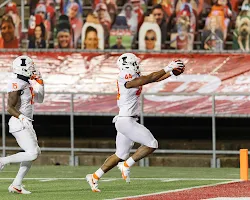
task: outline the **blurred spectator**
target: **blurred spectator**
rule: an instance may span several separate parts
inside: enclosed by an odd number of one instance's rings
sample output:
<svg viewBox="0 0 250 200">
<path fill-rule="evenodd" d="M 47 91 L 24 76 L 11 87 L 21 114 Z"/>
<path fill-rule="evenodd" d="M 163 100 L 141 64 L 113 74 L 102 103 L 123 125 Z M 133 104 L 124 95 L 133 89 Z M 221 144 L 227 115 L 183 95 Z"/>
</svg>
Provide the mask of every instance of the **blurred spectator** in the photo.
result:
<svg viewBox="0 0 250 200">
<path fill-rule="evenodd" d="M 220 51 L 218 50 L 223 50 L 223 43 L 224 45 L 223 38 L 223 34 L 222 30 L 220 26 L 219 19 L 217 16 L 212 16 L 210 20 L 210 23 L 206 25 L 203 31 L 202 38 L 202 44 L 204 49 L 209 50 L 215 50 Z"/>
<path fill-rule="evenodd" d="M 55 48 L 65 48 L 69 49 L 67 48 L 72 48 L 71 44 L 70 46 L 71 40 L 70 30 L 68 29 L 61 29 L 63 30 L 59 30 L 57 34 L 58 46 Z"/>
<path fill-rule="evenodd" d="M 79 11 L 78 11 L 82 17 L 83 12 L 82 8 L 83 4 L 82 0 L 64 0 L 65 1 L 62 0 L 60 1 L 63 1 L 64 5 L 63 4 L 64 10 L 63 8 L 64 12 L 63 14 L 66 14 L 67 13 L 69 8 L 72 3 L 77 3 L 79 7 Z"/>
<path fill-rule="evenodd" d="M 132 35 L 135 35 L 137 32 L 138 25 L 138 21 L 137 14 L 134 12 L 133 5 L 129 3 L 126 3 L 123 7 L 123 8 L 120 14 L 118 15 L 121 16 L 125 16 L 127 23 L 128 26 L 132 33 Z"/>
<path fill-rule="evenodd" d="M 98 19 L 104 30 L 104 34 L 105 48 L 108 48 L 109 46 L 109 34 L 111 27 L 111 19 L 109 14 L 107 10 L 107 6 L 103 3 L 100 3 L 96 5 L 95 13 L 97 13 Z"/>
<path fill-rule="evenodd" d="M 176 49 L 183 50 L 193 50 L 193 46 L 194 34 L 189 32 L 190 28 L 190 24 L 189 17 L 185 16 L 179 16 L 177 22 L 177 33 L 172 33 L 171 36 L 171 42 L 170 46 Z"/>
<path fill-rule="evenodd" d="M 46 33 L 46 40 L 49 40 L 51 36 L 51 26 L 50 19 L 46 18 L 48 17 L 47 14 L 46 6 L 43 4 L 38 4 L 35 10 L 35 14 L 39 14 L 41 17 L 45 27 L 47 35 Z"/>
<path fill-rule="evenodd" d="M 85 35 L 84 41 L 83 43 L 84 49 L 98 49 L 98 36 L 97 31 L 94 27 L 90 26 L 88 26 L 86 30 Z"/>
<path fill-rule="evenodd" d="M 10 15 L 12 18 L 15 25 L 15 36 L 18 38 L 16 39 L 20 39 L 21 31 L 21 23 L 20 16 L 18 14 L 16 3 L 12 2 L 11 2 L 7 4 L 5 8 L 5 14 Z"/>
<path fill-rule="evenodd" d="M 9 15 L 5 15 L 2 17 L 1 26 L 0 24 L 1 31 L 0 44 L 0 48 L 18 48 L 18 40 L 16 36 L 15 35 L 15 25 L 11 16 Z"/>
<path fill-rule="evenodd" d="M 35 15 L 35 11 L 37 4 L 41 1 L 39 0 L 34 0 L 30 1 L 29 9 L 30 13 L 30 15 Z"/>
<path fill-rule="evenodd" d="M 36 26 L 35 29 L 34 33 L 35 37 L 35 38 L 30 40 L 29 43 L 29 48 L 46 48 L 45 33 L 45 28 L 42 22 L 41 24 Z"/>
<path fill-rule="evenodd" d="M 184 3 L 182 4 L 181 5 L 179 11 L 176 13 L 177 15 L 176 21 L 178 21 L 178 18 L 182 16 L 184 17 L 188 17 L 189 19 L 190 25 L 189 23 L 190 27 L 189 31 L 191 32 L 195 32 L 196 30 L 196 22 L 197 24 L 196 17 L 196 12 L 192 7 L 190 3 Z"/>
<path fill-rule="evenodd" d="M 161 4 L 164 10 L 168 17 L 171 17 L 173 13 L 174 9 L 173 8 L 174 0 L 160 0 L 162 1 L 155 0 L 154 2 L 153 0 L 153 5 L 160 4 Z"/>
<path fill-rule="evenodd" d="M 35 15 L 31 15 L 29 20 L 28 35 L 28 39 L 30 40 L 35 38 L 34 34 L 35 28 L 38 25 L 43 24 L 44 27 L 42 16 L 41 18 L 41 16 L 37 14 L 38 15 L 33 16 Z M 46 35 L 45 33 L 45 37 L 46 39 Z"/>
<path fill-rule="evenodd" d="M 67 14 L 69 18 L 71 26 L 72 31 L 73 29 L 74 37 L 72 38 L 73 40 L 73 44 L 74 48 L 77 48 L 78 40 L 80 40 L 81 33 L 83 24 L 81 14 L 80 16 L 79 9 L 79 5 L 76 3 L 71 3 L 69 7 L 68 8 L 68 12 Z"/>
<path fill-rule="evenodd" d="M 236 28 L 234 32 L 233 41 L 233 49 L 242 49 L 240 50 L 245 51 L 249 52 L 250 48 L 249 49 L 250 43 L 250 38 L 249 40 L 250 34 L 250 11 L 246 10 L 244 10 L 240 12 L 238 18 L 237 16 L 236 24 Z"/>
<path fill-rule="evenodd" d="M 57 45 L 56 43 L 55 48 L 72 48 L 72 37 L 70 25 L 68 16 L 64 15 L 61 15 L 59 18 L 59 20 L 57 26 L 57 36 L 56 34 L 57 40 Z"/>
<path fill-rule="evenodd" d="M 151 29 L 147 31 L 144 39 L 145 41 L 145 46 L 147 50 L 153 50 L 155 47 L 155 43 L 157 39 L 156 34 L 154 30 Z"/>
<path fill-rule="evenodd" d="M 208 16 L 206 20 L 206 24 L 208 24 L 212 16 L 218 16 L 219 18 L 220 27 L 222 28 L 223 34 L 223 39 L 225 40 L 227 36 L 227 32 L 230 21 L 230 18 L 232 14 L 232 12 L 228 6 L 227 3 L 229 2 L 226 0 L 216 0 L 215 5 L 212 6 L 211 11 Z"/>
<path fill-rule="evenodd" d="M 143 22 L 144 18 L 144 12 L 142 6 L 146 4 L 145 3 L 143 0 L 129 0 L 130 4 L 131 3 L 133 7 L 133 11 L 136 13 L 137 17 L 137 29 L 138 31 L 140 27 Z"/>
<path fill-rule="evenodd" d="M 161 48 L 164 49 L 165 47 L 165 42 L 167 38 L 167 25 L 165 17 L 165 13 L 163 9 L 162 5 L 158 4 L 154 6 L 152 10 L 152 13 L 155 19 L 161 30 Z"/>
<path fill-rule="evenodd" d="M 117 9 L 116 0 L 95 0 L 93 4 L 93 9 L 95 9 L 97 4 L 102 3 L 103 3 L 107 6 L 107 10 L 109 14 L 111 19 L 111 23 L 113 24 L 115 20 L 117 13 Z"/>
<path fill-rule="evenodd" d="M 55 0 L 46 0 L 46 4 L 47 18 L 50 22 L 51 28 L 51 37 L 49 37 L 53 39 L 54 37 L 54 29 L 56 25 L 56 4 Z"/>
<path fill-rule="evenodd" d="M 125 49 L 125 48 L 122 44 L 122 36 L 117 36 L 116 39 L 116 44 L 111 47 L 111 49 Z"/>
<path fill-rule="evenodd" d="M 145 18 L 143 23 L 139 31 L 139 50 L 161 50 L 161 31 L 159 26 L 156 22 L 156 20 L 153 16 L 152 13 L 150 16 L 146 17 Z"/>
<path fill-rule="evenodd" d="M 180 12 L 186 5 L 189 6 L 189 7 L 196 17 L 200 15 L 202 13 L 204 4 L 204 0 L 177 0 L 176 9 L 176 13 Z"/>
</svg>

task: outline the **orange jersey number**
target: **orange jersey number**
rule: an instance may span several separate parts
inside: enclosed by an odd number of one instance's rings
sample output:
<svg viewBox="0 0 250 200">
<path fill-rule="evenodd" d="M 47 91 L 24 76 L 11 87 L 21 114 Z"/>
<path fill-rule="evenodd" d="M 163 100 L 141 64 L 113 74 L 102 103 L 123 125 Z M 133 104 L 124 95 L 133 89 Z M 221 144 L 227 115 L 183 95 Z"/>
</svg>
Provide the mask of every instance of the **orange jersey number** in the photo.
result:
<svg viewBox="0 0 250 200">
<path fill-rule="evenodd" d="M 125 77 L 125 79 L 131 79 L 132 77 L 132 75 L 130 74 L 126 74 Z"/>
<path fill-rule="evenodd" d="M 17 89 L 18 88 L 17 83 L 12 83 L 12 85 L 13 89 Z"/>
</svg>

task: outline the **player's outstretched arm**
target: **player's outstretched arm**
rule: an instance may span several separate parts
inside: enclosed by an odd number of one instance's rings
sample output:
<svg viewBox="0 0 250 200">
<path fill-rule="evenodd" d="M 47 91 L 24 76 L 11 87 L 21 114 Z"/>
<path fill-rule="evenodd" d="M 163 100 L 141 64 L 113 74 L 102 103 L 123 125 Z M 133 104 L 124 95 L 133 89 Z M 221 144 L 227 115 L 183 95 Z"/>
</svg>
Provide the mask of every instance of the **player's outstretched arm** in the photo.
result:
<svg viewBox="0 0 250 200">
<path fill-rule="evenodd" d="M 145 85 L 149 83 L 155 82 L 159 79 L 164 75 L 166 74 L 165 70 L 163 68 L 162 70 L 155 72 L 152 73 L 146 76 L 142 76 L 126 83 L 125 86 L 127 88 L 133 88 Z"/>
<path fill-rule="evenodd" d="M 157 82 L 161 81 L 173 75 L 177 76 L 184 72 L 185 68 L 185 67 L 184 63 L 180 60 L 176 60 L 171 62 L 163 69 L 159 71 L 155 72 L 154 72 L 146 76 L 142 76 L 126 83 L 125 86 L 127 88 L 133 88 L 148 84 L 148 83 Z"/>
<path fill-rule="evenodd" d="M 18 101 L 20 98 L 21 91 L 19 90 L 20 91 L 16 91 L 10 92 L 8 94 L 8 98 L 7 102 L 8 100 L 7 110 L 11 115 L 17 118 L 18 118 L 21 113 L 14 107 L 16 106 Z"/>
</svg>

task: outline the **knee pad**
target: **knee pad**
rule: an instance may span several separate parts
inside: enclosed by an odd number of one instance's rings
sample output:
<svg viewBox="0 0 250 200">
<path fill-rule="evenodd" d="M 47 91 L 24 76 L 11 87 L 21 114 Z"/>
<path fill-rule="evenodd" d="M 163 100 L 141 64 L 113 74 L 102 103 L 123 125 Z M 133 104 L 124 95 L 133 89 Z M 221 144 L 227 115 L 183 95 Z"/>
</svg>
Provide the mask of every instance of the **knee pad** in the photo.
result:
<svg viewBox="0 0 250 200">
<path fill-rule="evenodd" d="M 32 161 L 36 160 L 39 154 L 40 156 L 41 152 L 41 151 L 39 146 L 38 145 L 36 149 L 33 149 L 35 150 L 31 152 L 27 152 L 30 154 L 31 158 Z"/>
<path fill-rule="evenodd" d="M 157 150 L 158 146 L 158 141 L 155 139 L 154 139 L 149 146 L 149 147 L 154 148 L 156 148 Z"/>
<path fill-rule="evenodd" d="M 39 156 L 41 154 L 41 150 L 39 146 L 37 146 L 37 151 Z"/>
<path fill-rule="evenodd" d="M 115 155 L 122 160 L 126 160 L 129 156 L 129 153 L 125 153 L 117 152 L 116 150 Z"/>
</svg>

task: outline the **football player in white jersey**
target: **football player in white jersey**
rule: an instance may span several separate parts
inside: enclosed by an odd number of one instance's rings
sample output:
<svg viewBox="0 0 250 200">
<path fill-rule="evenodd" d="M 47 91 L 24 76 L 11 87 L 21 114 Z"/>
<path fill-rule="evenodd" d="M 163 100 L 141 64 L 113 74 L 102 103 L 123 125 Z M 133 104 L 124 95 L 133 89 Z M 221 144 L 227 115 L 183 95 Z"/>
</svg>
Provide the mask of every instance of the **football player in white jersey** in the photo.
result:
<svg viewBox="0 0 250 200">
<path fill-rule="evenodd" d="M 123 179 L 130 183 L 130 167 L 136 162 L 154 152 L 158 147 L 158 143 L 150 131 L 144 126 L 136 122 L 140 114 L 139 103 L 139 97 L 143 86 L 149 83 L 161 81 L 171 76 L 177 76 L 184 72 L 185 66 L 181 60 L 172 61 L 160 71 L 154 72 L 146 76 L 140 76 L 139 62 L 139 58 L 131 53 L 125 53 L 120 56 L 117 61 L 117 64 L 120 70 L 117 82 L 118 91 L 117 100 L 119 109 L 119 113 L 113 120 L 117 131 L 116 142 L 116 152 L 105 160 L 104 164 L 94 173 L 86 175 L 86 179 L 90 186 L 93 192 L 101 192 L 98 188 L 98 181 L 104 174 L 117 165 L 121 172 Z M 140 143 L 141 147 L 130 157 L 128 158 L 131 149 L 135 142 Z"/>
<path fill-rule="evenodd" d="M 7 111 L 12 115 L 9 121 L 9 131 L 15 138 L 18 144 L 25 152 L 20 152 L 10 156 L 0 158 L 0 170 L 2 170 L 6 164 L 13 163 L 20 163 L 20 167 L 16 177 L 12 183 L 8 188 L 9 192 L 23 194 L 30 194 L 31 192 L 24 189 L 22 182 L 23 179 L 31 167 L 32 163 L 38 156 L 41 153 L 39 148 L 36 134 L 33 128 L 32 122 L 33 120 L 34 102 L 42 103 L 44 99 L 44 87 L 43 80 L 39 71 L 35 67 L 33 60 L 27 56 L 19 56 L 13 61 L 12 68 L 15 78 L 13 78 L 9 81 L 7 86 L 8 100 L 8 104 Z"/>
</svg>

